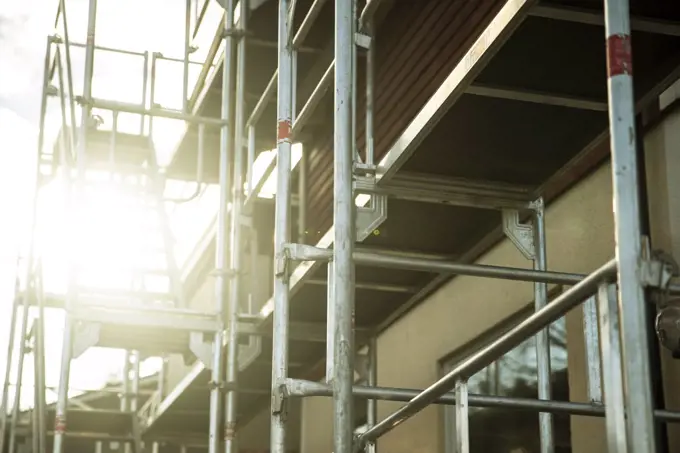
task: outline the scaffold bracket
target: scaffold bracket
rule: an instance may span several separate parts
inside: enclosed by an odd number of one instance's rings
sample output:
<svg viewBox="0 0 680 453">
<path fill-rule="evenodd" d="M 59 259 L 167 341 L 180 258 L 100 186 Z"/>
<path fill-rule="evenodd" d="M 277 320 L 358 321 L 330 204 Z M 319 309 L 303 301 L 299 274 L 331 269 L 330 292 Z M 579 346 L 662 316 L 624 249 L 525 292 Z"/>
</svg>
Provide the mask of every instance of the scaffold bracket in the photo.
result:
<svg viewBox="0 0 680 453">
<path fill-rule="evenodd" d="M 79 357 L 88 349 L 98 344 L 100 337 L 101 326 L 99 323 L 81 322 L 77 322 L 75 329 L 75 336 L 72 346 L 72 354 L 74 359 Z"/>
<path fill-rule="evenodd" d="M 206 342 L 202 332 L 191 332 L 189 338 L 189 348 L 198 360 L 202 362 L 207 369 L 212 369 L 212 352 L 213 346 L 212 342 Z"/>
<path fill-rule="evenodd" d="M 535 248 L 533 228 L 531 224 L 525 224 L 520 222 L 519 211 L 514 209 L 505 209 L 502 211 L 503 221 L 503 230 L 505 235 L 518 249 L 526 259 L 533 260 L 535 256 Z"/>
</svg>

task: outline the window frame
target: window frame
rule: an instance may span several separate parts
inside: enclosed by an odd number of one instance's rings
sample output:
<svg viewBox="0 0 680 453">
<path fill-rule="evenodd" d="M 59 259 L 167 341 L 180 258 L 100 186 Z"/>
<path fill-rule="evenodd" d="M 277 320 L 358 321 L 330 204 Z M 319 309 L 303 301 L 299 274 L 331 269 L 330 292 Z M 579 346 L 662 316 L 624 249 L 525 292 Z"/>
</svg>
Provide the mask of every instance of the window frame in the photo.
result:
<svg viewBox="0 0 680 453">
<path fill-rule="evenodd" d="M 447 374 L 452 365 L 468 356 L 473 352 L 486 347 L 523 321 L 535 311 L 534 301 L 531 301 L 511 315 L 494 324 L 479 336 L 455 349 L 437 361 L 437 371 L 440 378 Z M 440 408 L 441 440 L 441 452 L 446 453 L 456 453 L 455 406 L 449 405 L 444 405 Z M 564 291 L 563 286 L 558 285 L 548 289 L 548 302 L 552 301 Z M 498 364 L 496 359 L 490 366 Z"/>
</svg>

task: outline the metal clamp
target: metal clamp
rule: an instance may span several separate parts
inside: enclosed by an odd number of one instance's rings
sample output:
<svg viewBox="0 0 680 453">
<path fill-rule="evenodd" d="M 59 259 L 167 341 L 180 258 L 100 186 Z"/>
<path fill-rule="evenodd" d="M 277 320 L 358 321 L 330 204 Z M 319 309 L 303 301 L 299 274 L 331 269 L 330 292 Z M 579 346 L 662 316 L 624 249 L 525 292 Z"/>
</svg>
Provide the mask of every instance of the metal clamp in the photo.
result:
<svg viewBox="0 0 680 453">
<path fill-rule="evenodd" d="M 235 38 L 240 39 L 244 37 L 248 37 L 252 35 L 252 34 L 240 28 L 236 27 L 232 27 L 231 29 L 225 30 L 222 31 L 222 38 L 232 37 Z"/>
<path fill-rule="evenodd" d="M 355 176 L 362 177 L 372 177 L 374 180 L 377 170 L 377 166 L 373 164 L 364 163 L 360 162 L 355 162 L 353 166 L 353 172 Z"/>
<path fill-rule="evenodd" d="M 333 252 L 329 249 L 322 248 L 305 244 L 289 243 L 284 246 L 285 255 L 288 261 L 329 261 L 333 259 Z"/>
<path fill-rule="evenodd" d="M 652 251 L 649 236 L 642 236 L 641 241 L 641 255 L 642 259 L 640 267 L 640 279 L 643 285 L 653 288 L 667 290 L 671 279 L 680 275 L 680 270 L 672 255 L 662 250 L 656 250 Z"/>
<path fill-rule="evenodd" d="M 357 32 L 356 34 L 355 32 L 355 43 L 357 46 L 367 50 L 370 49 L 372 39 L 369 35 Z"/>
<path fill-rule="evenodd" d="M 674 261 L 667 259 L 670 257 L 655 253 L 656 256 L 647 260 L 643 260 L 640 269 L 642 283 L 646 286 L 659 289 L 667 289 L 672 277 L 678 275 L 678 270 L 677 265 Z"/>
<path fill-rule="evenodd" d="M 45 93 L 47 97 L 55 97 L 59 96 L 60 91 L 57 87 L 51 84 L 46 87 Z"/>
<path fill-rule="evenodd" d="M 216 277 L 220 276 L 221 277 L 232 278 L 236 277 L 239 273 L 239 272 L 232 269 L 220 269 L 216 268 L 211 271 L 210 271 L 208 275 L 212 277 Z"/>
<path fill-rule="evenodd" d="M 235 439 L 236 435 L 236 422 L 232 421 L 228 421 L 230 422 L 226 422 L 224 429 L 224 437 L 225 441 L 230 441 Z"/>
<path fill-rule="evenodd" d="M 643 241 L 643 246 L 642 250 L 643 258 L 640 268 L 640 278 L 643 285 L 652 290 L 649 295 L 652 302 L 656 304 L 659 308 L 664 308 L 669 305 L 670 293 L 670 282 L 672 278 L 680 275 L 680 270 L 677 263 L 670 254 L 660 250 L 649 252 L 649 241 Z"/>
<path fill-rule="evenodd" d="M 287 281 L 289 274 L 289 262 L 291 258 L 289 249 L 286 247 L 284 247 L 281 253 L 276 255 L 275 260 L 275 277 L 284 277 Z"/>
<path fill-rule="evenodd" d="M 217 382 L 212 380 L 208 382 L 207 386 L 210 391 L 217 389 L 217 390 L 224 391 L 225 386 L 225 382 Z"/>
<path fill-rule="evenodd" d="M 272 415 L 278 415 L 284 422 L 287 417 L 287 400 L 289 396 L 287 389 L 285 384 L 279 384 L 273 389 L 272 394 Z"/>
</svg>

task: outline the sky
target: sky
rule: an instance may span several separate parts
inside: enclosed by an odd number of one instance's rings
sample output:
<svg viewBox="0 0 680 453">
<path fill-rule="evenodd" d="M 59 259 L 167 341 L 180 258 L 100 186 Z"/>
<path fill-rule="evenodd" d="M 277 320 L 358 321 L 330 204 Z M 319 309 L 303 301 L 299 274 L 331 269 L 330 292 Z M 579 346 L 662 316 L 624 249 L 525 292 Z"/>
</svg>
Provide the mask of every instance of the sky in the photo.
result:
<svg viewBox="0 0 680 453">
<path fill-rule="evenodd" d="M 25 241 L 30 222 L 30 201 L 32 196 L 46 37 L 54 32 L 53 24 L 58 0 L 0 0 L 0 206 L 2 210 L 0 216 L 0 363 L 5 364 L 8 334 L 10 305 L 13 298 L 17 257 Z M 182 54 L 184 0 L 99 0 L 96 44 L 139 51 L 160 51 L 169 56 Z M 128 101 L 141 94 L 142 67 L 141 58 L 109 56 L 97 53 L 94 89 L 94 96 L 115 100 Z M 76 389 L 98 388 L 119 370 L 121 351 L 104 351 L 93 349 L 73 363 L 72 387 Z M 48 368 L 47 386 L 57 386 L 61 328 L 61 316 L 52 314 L 48 320 L 47 364 Z M 158 89 L 159 102 L 172 105 L 181 100 L 181 68 L 159 68 L 159 75 L 166 74 Z M 87 0 L 67 0 L 70 37 L 73 42 L 85 42 L 87 15 Z M 80 92 L 83 76 L 83 51 L 73 50 L 75 90 Z M 58 129 L 59 119 L 58 105 L 49 104 L 48 121 L 48 144 Z M 59 210 L 54 209 L 44 223 L 52 226 L 64 217 Z M 32 384 L 30 369 L 24 375 L 24 383 Z M 22 394 L 22 405 L 28 402 L 29 387 Z M 51 197 L 60 193 L 52 189 Z M 57 236 L 52 242 L 60 242 Z"/>
<path fill-rule="evenodd" d="M 0 0 L 0 208 L 4 214 L 0 214 L 0 364 L 5 364 L 11 303 L 13 299 L 18 257 L 25 255 L 31 216 L 44 60 L 47 36 L 56 32 L 63 36 L 60 26 L 55 30 L 53 26 L 59 0 Z M 185 0 L 98 0 L 96 45 L 141 52 L 160 52 L 169 57 L 181 57 L 183 53 Z M 125 275 L 107 264 L 129 266 L 129 256 L 137 251 L 140 239 L 135 226 L 143 222 L 143 214 L 136 215 L 123 204 L 128 201 L 118 193 L 92 190 L 92 203 L 85 208 L 76 252 L 86 261 L 91 283 L 116 285 Z M 57 180 L 40 191 L 37 238 L 44 269 L 44 283 L 46 292 L 59 293 L 65 290 L 65 235 L 70 227 L 64 214 L 64 197 Z M 142 98 L 143 74 L 143 58 L 139 56 L 123 56 L 104 51 L 96 51 L 92 97 L 115 101 L 139 103 Z M 169 208 L 169 216 L 174 235 L 178 239 L 175 251 L 180 267 L 213 218 L 218 204 L 216 187 L 208 186 L 197 200 Z M 124 352 L 92 348 L 72 363 L 71 388 L 75 391 L 99 388 L 109 380 L 120 376 Z M 157 67 L 155 101 L 165 108 L 180 109 L 182 104 L 182 63 L 160 62 Z M 47 316 L 47 387 L 56 387 L 58 383 L 63 315 L 50 312 Z M 185 123 L 157 118 L 154 123 L 154 143 L 161 164 L 168 162 L 175 143 L 182 133 Z M 203 61 L 223 13 L 217 1 L 211 1 L 199 32 L 192 43 L 198 48 L 192 55 L 192 60 Z M 88 0 L 67 0 L 69 36 L 72 43 L 85 43 Z M 52 98 L 48 101 L 44 151 L 52 148 L 61 125 L 58 99 Z M 84 49 L 73 47 L 71 51 L 75 93 L 81 94 L 84 75 Z M 33 379 L 30 358 L 27 359 L 20 402 L 23 408 L 31 404 Z M 170 181 L 166 186 L 166 196 L 180 199 L 194 192 L 195 185 Z M 138 133 L 140 117 L 120 114 L 118 125 L 120 132 Z M 255 163 L 253 175 L 257 180 L 275 154 L 270 151 L 262 153 Z M 264 185 L 260 197 L 273 197 L 276 185 L 274 173 Z M 118 237 L 104 241 L 90 232 L 108 229 Z M 148 374 L 156 370 L 159 362 L 152 359 L 142 365 L 142 374 Z M 98 111 L 104 122 L 100 129 L 111 129 L 111 112 Z M 190 86 L 197 80 L 200 65 L 192 65 L 189 72 Z M 298 163 L 303 149 L 297 143 L 293 148 L 293 167 Z M 47 393 L 48 400 L 53 400 L 55 395 L 51 391 Z M 9 383 L 15 383 L 16 368 Z"/>
</svg>

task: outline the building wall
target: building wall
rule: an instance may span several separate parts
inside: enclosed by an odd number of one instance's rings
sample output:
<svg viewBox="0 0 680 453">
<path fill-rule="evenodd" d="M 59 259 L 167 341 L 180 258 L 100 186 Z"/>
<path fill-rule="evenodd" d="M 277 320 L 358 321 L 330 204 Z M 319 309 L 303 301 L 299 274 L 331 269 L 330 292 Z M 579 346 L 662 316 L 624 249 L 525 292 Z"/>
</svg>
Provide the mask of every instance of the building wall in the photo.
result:
<svg viewBox="0 0 680 453">
<path fill-rule="evenodd" d="M 438 379 L 438 361 L 526 305 L 533 297 L 533 285 L 528 283 L 458 276 L 382 334 L 378 340 L 378 382 L 380 386 L 423 388 Z M 548 264 L 551 269 L 570 272 L 590 272 L 612 257 L 614 250 L 610 167 L 606 165 L 548 207 L 546 214 Z M 379 440 L 379 448 L 394 453 L 438 453 L 442 451 L 443 433 L 439 408 L 430 407 Z M 330 451 L 330 412 L 328 402 L 310 399 L 303 402 L 302 453 L 320 453 Z M 478 263 L 525 267 L 531 265 L 509 241 L 503 241 L 480 259 Z M 575 383 L 570 385 L 576 400 L 583 400 L 585 391 L 581 376 L 575 376 Z M 399 403 L 380 402 L 378 406 L 380 419 L 399 407 Z M 568 324 L 568 341 L 580 331 L 578 312 Z M 574 451 L 603 451 L 590 438 Z M 579 347 L 569 348 L 570 355 L 579 355 Z M 584 368 L 576 366 L 577 372 L 569 374 L 580 374 Z M 312 427 L 306 426 L 308 420 L 315 420 Z M 574 443 L 581 443 L 575 438 Z"/>
<path fill-rule="evenodd" d="M 647 135 L 645 143 L 646 149 L 646 167 L 648 182 L 648 190 L 652 247 L 670 252 L 676 260 L 680 259 L 680 180 L 677 176 L 680 159 L 678 148 L 680 144 L 680 112 L 676 111 L 668 116 L 664 121 Z M 680 395 L 675 389 L 680 379 L 680 361 L 673 359 L 669 350 L 661 349 L 661 355 L 663 380 L 665 389 L 665 407 L 672 410 L 680 410 Z M 677 451 L 680 447 L 680 431 L 669 424 L 669 451 Z M 676 83 L 667 94 L 673 97 L 672 101 L 680 96 L 680 83 Z"/>
<path fill-rule="evenodd" d="M 451 281 L 410 313 L 381 334 L 378 340 L 378 385 L 383 386 L 425 388 L 438 378 L 438 361 L 526 305 L 533 297 L 531 284 L 526 283 L 463 277 Z M 548 207 L 546 214 L 548 265 L 551 270 L 586 273 L 592 271 L 614 256 L 614 231 L 612 205 L 611 167 L 607 163 Z M 649 181 L 650 210 L 654 247 L 671 251 L 676 257 L 680 257 L 680 180 L 671 176 L 680 163 L 677 149 L 680 144 L 680 112 L 669 116 L 645 137 L 646 158 Z M 379 440 L 378 448 L 391 453 L 440 453 L 444 451 L 441 409 L 430 407 Z M 304 401 L 301 434 L 301 453 L 326 453 L 332 450 L 332 413 L 329 399 L 311 398 Z M 572 401 L 587 402 L 584 345 L 581 309 L 575 309 L 567 315 L 567 331 L 570 397 Z M 604 420 L 590 417 L 571 417 L 572 451 L 583 453 L 606 451 Z M 507 239 L 495 247 L 480 259 L 477 263 L 525 267 L 530 265 Z M 667 389 L 673 388 L 680 378 L 680 366 L 667 351 L 662 351 L 664 381 Z M 378 406 L 380 420 L 400 407 L 401 403 L 380 402 Z M 680 398 L 676 392 L 666 391 L 666 405 L 672 409 L 680 409 Z M 669 432 L 671 451 L 676 451 L 680 436 L 670 425 Z"/>
<path fill-rule="evenodd" d="M 378 343 L 379 386 L 422 388 L 438 379 L 438 361 L 526 305 L 534 297 L 531 283 L 459 277 L 450 282 L 379 336 Z M 546 214 L 549 269 L 585 273 L 591 272 L 614 255 L 611 177 L 611 169 L 608 163 L 586 178 L 548 207 Z M 680 255 L 680 181 L 670 176 L 680 162 L 680 156 L 676 152 L 680 139 L 680 112 L 669 116 L 645 137 L 652 233 L 655 247 L 671 251 L 676 257 Z M 379 440 L 379 448 L 395 453 L 441 453 L 443 449 L 443 428 L 439 409 L 432 406 Z M 330 400 L 325 398 L 309 398 L 302 402 L 302 423 L 291 422 L 292 439 L 300 435 L 300 453 L 327 453 L 332 451 L 332 414 Z M 567 315 L 570 393 L 572 401 L 587 402 L 582 321 L 580 310 L 576 309 Z M 581 453 L 606 451 L 603 420 L 586 417 L 572 417 L 572 449 Z M 525 267 L 531 266 L 509 241 L 503 241 L 481 258 L 477 263 Z M 242 431 L 245 440 L 252 437 L 259 449 L 266 447 L 269 432 L 267 410 Z M 680 376 L 680 367 L 666 351 L 662 351 L 665 388 L 672 388 Z M 210 278 L 195 297 L 201 305 L 214 299 Z M 170 372 L 170 387 L 180 381 L 187 369 L 173 363 Z M 399 403 L 379 402 L 379 418 L 383 418 L 399 407 Z M 667 408 L 680 409 L 680 399 L 675 392 L 666 391 Z M 677 432 L 670 429 L 671 452 L 680 440 Z"/>
</svg>

